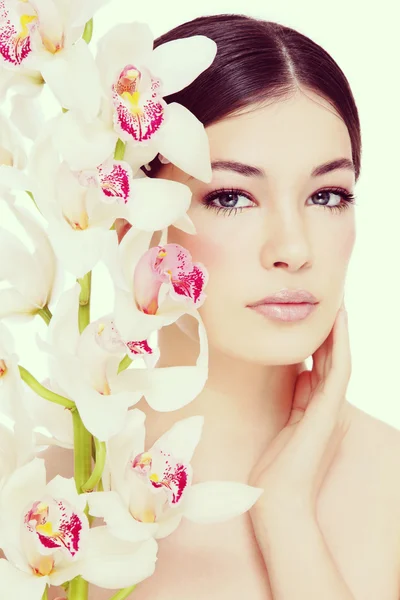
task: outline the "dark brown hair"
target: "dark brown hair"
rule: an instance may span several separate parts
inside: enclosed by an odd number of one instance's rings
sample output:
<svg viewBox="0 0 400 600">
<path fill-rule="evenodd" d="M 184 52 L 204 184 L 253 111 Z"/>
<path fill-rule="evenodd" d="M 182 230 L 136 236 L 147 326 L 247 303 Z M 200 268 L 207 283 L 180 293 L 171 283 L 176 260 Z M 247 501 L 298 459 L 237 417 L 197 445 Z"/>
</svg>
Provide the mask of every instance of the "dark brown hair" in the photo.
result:
<svg viewBox="0 0 400 600">
<path fill-rule="evenodd" d="M 361 157 L 361 137 L 358 110 L 347 78 L 328 52 L 305 35 L 284 25 L 239 14 L 221 14 L 196 18 L 174 28 L 157 38 L 154 43 L 154 48 L 166 42 L 195 35 L 205 35 L 217 43 L 217 54 L 211 66 L 203 72 L 188 87 L 163 98 L 167 103 L 178 102 L 192 112 L 206 127 L 217 121 L 245 108 L 250 104 L 283 99 L 295 91 L 300 86 L 311 90 L 326 99 L 342 118 L 348 129 L 352 147 L 352 158 L 355 165 L 356 182 L 359 176 Z M 151 171 L 142 167 L 147 176 L 154 177 L 162 165 L 157 157 L 150 162 Z"/>
</svg>

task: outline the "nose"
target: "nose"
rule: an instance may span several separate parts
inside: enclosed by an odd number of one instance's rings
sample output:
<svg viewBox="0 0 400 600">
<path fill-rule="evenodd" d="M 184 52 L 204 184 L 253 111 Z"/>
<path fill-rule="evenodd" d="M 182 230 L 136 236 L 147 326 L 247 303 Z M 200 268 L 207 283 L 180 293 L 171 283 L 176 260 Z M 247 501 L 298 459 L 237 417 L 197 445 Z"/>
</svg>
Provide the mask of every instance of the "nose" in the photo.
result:
<svg viewBox="0 0 400 600">
<path fill-rule="evenodd" d="M 311 243 L 306 221 L 300 212 L 288 204 L 283 208 L 279 208 L 267 217 L 268 223 L 264 223 L 263 234 L 263 240 L 260 253 L 260 260 L 263 268 L 270 270 L 274 267 L 279 267 L 293 272 L 311 265 Z"/>
</svg>

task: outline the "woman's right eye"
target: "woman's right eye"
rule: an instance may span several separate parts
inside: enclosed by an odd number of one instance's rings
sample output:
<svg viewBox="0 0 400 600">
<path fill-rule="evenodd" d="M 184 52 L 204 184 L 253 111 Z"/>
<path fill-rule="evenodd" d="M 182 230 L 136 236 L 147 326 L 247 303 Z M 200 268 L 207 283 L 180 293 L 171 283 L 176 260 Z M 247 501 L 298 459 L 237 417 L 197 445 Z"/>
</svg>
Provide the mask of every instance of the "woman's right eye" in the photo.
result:
<svg viewBox="0 0 400 600">
<path fill-rule="evenodd" d="M 219 189 L 221 190 L 216 190 L 206 196 L 203 201 L 206 208 L 214 209 L 218 212 L 222 211 L 225 213 L 229 211 L 230 215 L 232 211 L 237 212 L 255 205 L 255 203 L 245 194 L 241 190 L 233 189 Z"/>
</svg>

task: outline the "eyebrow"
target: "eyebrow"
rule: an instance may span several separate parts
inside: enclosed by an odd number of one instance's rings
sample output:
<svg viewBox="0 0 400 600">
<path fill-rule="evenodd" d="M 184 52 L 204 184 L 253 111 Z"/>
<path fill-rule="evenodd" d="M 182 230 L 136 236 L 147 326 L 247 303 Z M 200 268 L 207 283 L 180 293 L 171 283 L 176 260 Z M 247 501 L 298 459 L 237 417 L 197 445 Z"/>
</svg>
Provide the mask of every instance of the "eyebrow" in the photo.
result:
<svg viewBox="0 0 400 600">
<path fill-rule="evenodd" d="M 263 169 L 236 161 L 224 160 L 216 160 L 211 163 L 212 170 L 219 171 L 233 171 L 248 177 L 267 177 L 266 173 Z M 343 157 L 322 164 L 314 168 L 311 172 L 311 177 L 321 176 L 330 172 L 341 169 L 352 170 L 355 174 L 355 166 L 351 159 Z"/>
</svg>

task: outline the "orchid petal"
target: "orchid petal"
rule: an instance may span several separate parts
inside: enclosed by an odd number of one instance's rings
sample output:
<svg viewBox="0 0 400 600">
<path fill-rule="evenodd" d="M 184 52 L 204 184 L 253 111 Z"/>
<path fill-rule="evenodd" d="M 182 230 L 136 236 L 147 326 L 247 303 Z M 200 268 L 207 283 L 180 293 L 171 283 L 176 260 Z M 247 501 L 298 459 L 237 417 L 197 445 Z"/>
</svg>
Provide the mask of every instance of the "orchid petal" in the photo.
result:
<svg viewBox="0 0 400 600">
<path fill-rule="evenodd" d="M 10 119 L 23 135 L 33 141 L 37 138 L 45 123 L 45 116 L 42 105 L 37 99 L 30 96 L 26 96 L 21 94 L 15 94 L 10 100 L 11 106 Z M 43 85 L 44 81 L 42 84 L 36 84 L 40 89 Z"/>
<path fill-rule="evenodd" d="M 75 507 L 81 511 L 84 511 L 87 501 L 87 494 L 78 494 L 76 488 L 74 478 L 67 478 L 57 475 L 46 485 L 46 493 L 47 493 L 54 498 L 61 498 L 66 501 L 72 506 Z"/>
<path fill-rule="evenodd" d="M 264 489 L 251 486 L 239 482 L 223 481 L 208 481 L 194 484 L 188 489 L 185 501 L 184 517 L 196 523 L 212 523 L 223 522 L 242 514 L 250 509 L 256 502 L 264 491 Z"/>
<path fill-rule="evenodd" d="M 127 504 L 129 501 L 129 491 L 125 485 L 126 469 L 132 454 L 136 455 L 144 451 L 145 445 L 146 430 L 144 425 L 146 416 L 144 412 L 138 409 L 128 410 L 125 421 L 124 426 L 116 435 L 109 438 L 107 446 L 107 459 L 112 475 L 112 488 L 118 492 L 122 499 Z"/>
<path fill-rule="evenodd" d="M 120 539 L 135 542 L 142 541 L 150 538 L 157 530 L 159 526 L 155 523 L 141 523 L 132 517 L 127 506 L 123 504 L 122 500 L 118 493 L 113 490 L 108 492 L 93 492 L 88 496 L 88 500 L 90 509 L 89 511 L 92 516 L 103 518 L 109 528 L 111 533 Z"/>
<path fill-rule="evenodd" d="M 180 524 L 184 515 L 183 511 L 172 517 L 169 517 L 163 520 L 157 521 L 159 527 L 157 531 L 154 536 L 156 540 L 164 538 L 168 536 L 176 530 Z"/>
<path fill-rule="evenodd" d="M 34 184 L 30 178 L 24 173 L 18 169 L 5 165 L 0 165 L 0 186 L 4 186 L 11 189 L 24 190 L 31 190 Z"/>
<path fill-rule="evenodd" d="M 160 436 L 154 444 L 158 448 L 166 448 L 170 454 L 185 462 L 189 463 L 193 456 L 195 450 L 201 438 L 204 422 L 204 416 L 193 416 L 177 422 L 166 432 Z"/>
<path fill-rule="evenodd" d="M 52 60 L 47 60 L 41 67 L 42 76 L 63 107 L 70 110 L 74 110 L 81 114 L 86 121 L 94 119 L 100 111 L 101 87 L 99 74 L 92 54 L 87 43 L 82 38 L 70 47 L 63 50 L 59 57 L 55 56 Z"/>
<path fill-rule="evenodd" d="M 76 27 L 84 25 L 90 20 L 99 9 L 109 4 L 110 0 L 86 0 L 83 2 L 80 0 L 70 0 L 71 4 L 71 15 L 72 17 L 70 25 L 73 27 Z"/>
<path fill-rule="evenodd" d="M 170 41 L 160 45 L 155 48 L 147 65 L 152 74 L 162 80 L 162 94 L 164 97 L 174 93 L 178 92 L 190 84 L 204 71 L 212 64 L 217 52 L 217 45 L 214 41 L 207 37 L 202 35 L 195 35 L 188 38 L 184 38 Z"/>
<path fill-rule="evenodd" d="M 122 23 L 114 26 L 98 41 L 98 49 L 96 61 L 103 78 L 104 91 L 109 95 L 111 92 L 111 87 L 115 82 L 123 68 L 133 61 L 138 64 L 146 64 L 150 57 L 153 49 L 153 35 L 147 23 L 138 22 Z"/>
<path fill-rule="evenodd" d="M 41 600 L 44 591 L 47 584 L 48 578 L 46 577 L 36 577 L 33 575 L 20 570 L 5 559 L 0 559 L 0 597 L 4 598 L 9 597 L 11 592 L 14 599 Z"/>
<path fill-rule="evenodd" d="M 81 291 L 79 283 L 75 283 L 71 288 L 64 291 L 58 299 L 53 316 L 47 328 L 47 339 L 53 344 L 56 349 L 72 355 L 76 354 L 80 337 L 78 322 L 79 296 Z"/>
<path fill-rule="evenodd" d="M 200 346 L 199 355 L 195 366 L 162 367 L 151 370 L 128 369 L 120 373 L 121 383 L 125 389 L 135 390 L 140 385 L 147 402 L 154 410 L 161 412 L 167 412 L 179 409 L 191 402 L 203 389 L 208 376 L 208 349 L 206 332 L 200 315 L 197 311 L 190 314 L 199 321 L 198 329 Z"/>
<path fill-rule="evenodd" d="M 118 138 L 115 132 L 109 129 L 106 124 L 99 119 L 95 119 L 91 122 L 87 123 L 72 112 L 64 114 L 55 124 L 53 141 L 55 146 L 60 152 L 63 158 L 69 165 L 72 170 L 77 171 L 94 168 L 103 162 L 113 154 L 116 142 Z"/>
<path fill-rule="evenodd" d="M 151 231 L 160 230 L 170 225 L 185 214 L 190 205 L 192 193 L 189 187 L 178 182 L 168 180 L 145 178 L 133 180 L 133 196 L 127 206 L 128 212 L 127 220 L 135 227 L 142 230 Z"/>
<path fill-rule="evenodd" d="M 76 403 L 83 422 L 86 428 L 101 441 L 105 441 L 122 429 L 128 408 L 140 400 L 142 392 L 137 390 L 133 392 L 127 391 L 114 394 L 101 394 L 88 384 L 83 377 L 81 363 L 77 358 L 65 356 L 62 361 L 54 361 L 53 370 L 56 379 L 61 386 Z"/>
<path fill-rule="evenodd" d="M 172 225 L 176 228 L 177 228 L 189 234 L 196 234 L 196 230 L 195 226 L 193 222 L 187 214 L 185 214 L 177 219 Z"/>
<path fill-rule="evenodd" d="M 34 500 L 41 497 L 46 484 L 46 471 L 43 459 L 35 458 L 32 461 L 20 467 L 12 473 L 3 486 L 0 496 L 0 509 L 1 533 L 5 538 L 15 545 L 15 540 L 19 539 L 20 531 L 19 533 L 20 522 L 26 505 L 30 500 Z"/>
<path fill-rule="evenodd" d="M 81 278 L 97 264 L 101 257 L 103 252 L 103 243 L 104 235 L 108 232 L 98 228 L 89 228 L 82 230 L 74 230 L 65 222 L 53 218 L 49 220 L 49 236 L 51 240 L 54 251 L 63 267 L 77 278 Z"/>
<path fill-rule="evenodd" d="M 171 102 L 165 109 L 165 120 L 158 134 L 157 141 L 158 151 L 175 165 L 186 173 L 198 179 L 207 183 L 211 182 L 212 178 L 212 173 L 210 161 L 210 152 L 208 136 L 202 123 L 185 107 L 175 102 Z"/>
<path fill-rule="evenodd" d="M 27 322 L 33 319 L 37 308 L 36 306 L 31 304 L 20 292 L 14 289 L 9 288 L 0 290 L 0 319 L 12 317 L 14 321 Z M 0 227 L 0 236 L 2 235 L 2 231 Z"/>
<path fill-rule="evenodd" d="M 91 529 L 86 557 L 82 564 L 81 573 L 83 578 L 100 587 L 111 589 L 134 585 L 151 576 L 154 572 L 157 559 L 158 543 L 152 538 L 139 543 L 133 543 L 113 537 L 107 527 L 101 526 Z"/>
</svg>

